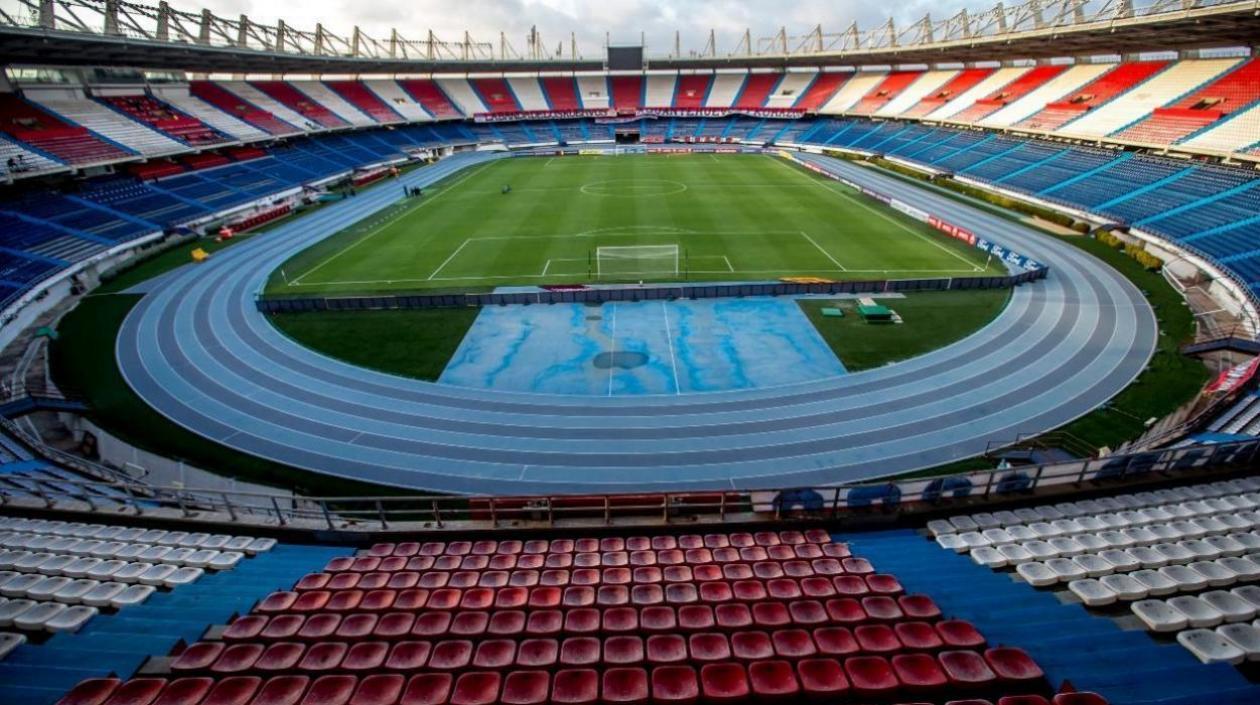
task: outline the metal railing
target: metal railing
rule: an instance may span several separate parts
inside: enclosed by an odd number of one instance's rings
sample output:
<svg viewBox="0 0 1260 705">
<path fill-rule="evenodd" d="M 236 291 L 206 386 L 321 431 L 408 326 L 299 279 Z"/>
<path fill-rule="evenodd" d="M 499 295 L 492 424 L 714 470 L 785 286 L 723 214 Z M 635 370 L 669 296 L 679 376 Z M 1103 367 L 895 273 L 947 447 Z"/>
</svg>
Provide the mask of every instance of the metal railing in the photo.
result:
<svg viewBox="0 0 1260 705">
<path fill-rule="evenodd" d="M 841 518 L 866 514 L 911 515 L 938 510 L 949 503 L 979 504 L 1045 493 L 1071 491 L 1091 483 L 1122 483 L 1217 470 L 1260 468 L 1260 439 L 1219 445 L 1204 445 L 1024 467 L 899 480 L 837 484 L 833 486 L 764 490 L 649 492 L 635 494 L 480 497 L 424 495 L 325 497 L 307 498 L 251 492 L 149 486 L 138 492 L 136 483 L 72 481 L 28 491 L 0 491 L 0 505 L 44 510 L 91 511 L 107 507 L 111 516 L 123 515 L 316 532 L 367 533 L 611 525 L 621 523 L 656 525 Z"/>
</svg>

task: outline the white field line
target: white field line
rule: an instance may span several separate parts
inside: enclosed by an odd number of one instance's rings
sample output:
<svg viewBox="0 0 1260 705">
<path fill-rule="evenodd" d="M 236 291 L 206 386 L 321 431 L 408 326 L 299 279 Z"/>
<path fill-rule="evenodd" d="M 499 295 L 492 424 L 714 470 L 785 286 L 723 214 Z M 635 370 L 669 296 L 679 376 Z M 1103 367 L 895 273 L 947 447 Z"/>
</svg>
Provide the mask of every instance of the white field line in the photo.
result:
<svg viewBox="0 0 1260 705">
<path fill-rule="evenodd" d="M 612 232 L 603 231 L 568 234 L 511 235 L 497 236 L 482 236 L 467 238 L 473 242 L 486 241 L 518 240 L 527 239 L 566 239 L 599 237 L 604 238 L 616 238 L 639 237 L 646 235 L 657 236 L 725 236 L 758 235 L 791 236 L 799 235 L 801 231 L 778 231 L 747 230 L 743 231 L 708 231 L 700 232 L 690 231 Z"/>
<path fill-rule="evenodd" d="M 804 231 L 800 231 L 800 234 L 831 261 L 841 271 L 848 271 L 839 262 L 837 259 L 828 252 Z"/>
<path fill-rule="evenodd" d="M 973 268 L 961 269 L 831 269 L 824 268 L 791 270 L 779 269 L 753 269 L 737 270 L 732 267 L 725 269 L 707 270 L 691 269 L 691 273 L 700 274 L 794 275 L 803 274 L 818 274 L 830 272 L 889 274 L 960 274 L 975 272 Z M 542 274 L 517 274 L 513 275 L 479 275 L 455 277 L 436 277 L 432 279 L 408 278 L 380 280 L 343 280 L 313 283 L 296 284 L 295 286 L 327 286 L 414 283 L 420 283 L 428 281 L 471 281 L 494 280 L 533 279 L 543 278 Z M 618 275 L 628 275 L 641 274 L 659 277 L 661 272 L 619 272 Z M 575 259 L 556 259 L 555 261 L 582 261 Z M 714 255 L 705 258 L 716 258 L 721 257 Z"/>
<path fill-rule="evenodd" d="M 676 362 L 676 358 L 672 338 L 672 330 L 669 321 L 668 308 L 663 300 L 661 304 L 664 321 L 672 371 L 675 390 L 675 394 L 680 394 L 680 384 Z"/>
<path fill-rule="evenodd" d="M 928 243 L 955 258 L 960 260 L 969 265 L 970 269 L 965 271 L 976 272 L 985 271 L 987 267 L 982 268 L 973 264 L 963 256 L 955 252 L 936 240 L 918 232 L 884 212 L 843 191 L 835 189 L 828 180 L 816 180 L 777 159 L 775 162 L 792 173 L 808 179 L 810 183 L 837 194 L 900 229 Z"/>
<path fill-rule="evenodd" d="M 551 265 L 552 260 L 548 259 L 545 264 L 543 270 L 539 276 L 544 277 L 546 276 Z"/>
<path fill-rule="evenodd" d="M 490 165 L 492 162 L 483 165 L 472 170 L 443 189 L 436 195 L 424 198 L 418 203 L 410 208 L 405 209 L 380 225 L 366 235 L 333 254 L 290 282 L 291 285 L 296 285 L 303 279 L 342 255 L 385 230 L 396 221 L 414 212 L 440 198 L 461 183 Z"/>
<path fill-rule="evenodd" d="M 443 269 L 469 244 L 470 240 L 465 239 L 458 248 L 447 257 L 430 275 L 426 280 L 433 280 L 437 275 Z"/>
<path fill-rule="evenodd" d="M 735 269 L 729 259 L 726 255 L 722 255 L 722 259 L 723 259 L 728 269 L 731 273 L 735 273 Z"/>
</svg>

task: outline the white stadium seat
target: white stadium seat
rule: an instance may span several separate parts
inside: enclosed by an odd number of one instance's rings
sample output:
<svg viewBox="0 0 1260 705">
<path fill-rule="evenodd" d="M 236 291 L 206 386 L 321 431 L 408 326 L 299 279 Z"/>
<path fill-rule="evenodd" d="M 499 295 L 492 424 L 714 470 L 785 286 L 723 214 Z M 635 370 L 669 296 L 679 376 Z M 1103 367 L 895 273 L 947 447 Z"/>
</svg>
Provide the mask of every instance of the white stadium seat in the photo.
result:
<svg viewBox="0 0 1260 705">
<path fill-rule="evenodd" d="M 1212 627 L 1220 624 L 1225 621 L 1225 616 L 1209 603 L 1200 598 L 1192 596 L 1179 596 L 1167 599 L 1168 606 L 1185 615 L 1191 627 Z"/>
<path fill-rule="evenodd" d="M 1146 625 L 1148 630 L 1161 633 L 1182 631 L 1189 626 L 1189 618 L 1184 614 L 1161 600 L 1148 599 L 1139 601 L 1132 604 L 1131 608 L 1136 617 Z"/>
<path fill-rule="evenodd" d="M 1219 663 L 1239 664 L 1245 659 L 1245 653 L 1237 646 L 1216 632 L 1208 629 L 1190 629 L 1177 634 L 1176 640 L 1204 664 Z"/>
<path fill-rule="evenodd" d="M 1224 625 L 1216 629 L 1216 633 L 1241 651 L 1247 661 L 1255 661 L 1260 660 L 1260 629 L 1251 624 L 1237 623 Z"/>
</svg>

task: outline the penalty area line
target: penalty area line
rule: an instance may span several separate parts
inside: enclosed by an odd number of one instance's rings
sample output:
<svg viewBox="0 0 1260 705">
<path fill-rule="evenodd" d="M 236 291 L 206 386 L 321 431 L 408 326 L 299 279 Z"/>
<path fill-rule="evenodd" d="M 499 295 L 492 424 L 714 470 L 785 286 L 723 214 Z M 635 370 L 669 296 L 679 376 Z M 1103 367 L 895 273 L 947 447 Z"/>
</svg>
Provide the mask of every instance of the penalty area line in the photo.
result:
<svg viewBox="0 0 1260 705">
<path fill-rule="evenodd" d="M 468 245 L 471 240 L 465 239 L 458 248 L 447 257 L 429 276 L 426 280 L 432 280 Z"/>
</svg>

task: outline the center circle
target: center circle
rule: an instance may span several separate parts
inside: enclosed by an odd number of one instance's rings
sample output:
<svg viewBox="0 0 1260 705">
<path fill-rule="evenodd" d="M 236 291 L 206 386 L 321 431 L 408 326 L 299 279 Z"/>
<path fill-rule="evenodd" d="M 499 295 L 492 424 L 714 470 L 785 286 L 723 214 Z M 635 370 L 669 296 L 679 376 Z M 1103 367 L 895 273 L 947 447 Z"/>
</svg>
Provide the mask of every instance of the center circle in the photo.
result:
<svg viewBox="0 0 1260 705">
<path fill-rule="evenodd" d="M 590 182 L 579 187 L 581 192 L 590 195 L 616 197 L 665 196 L 681 193 L 687 190 L 686 184 L 676 181 L 660 179 L 615 179 Z"/>
</svg>

